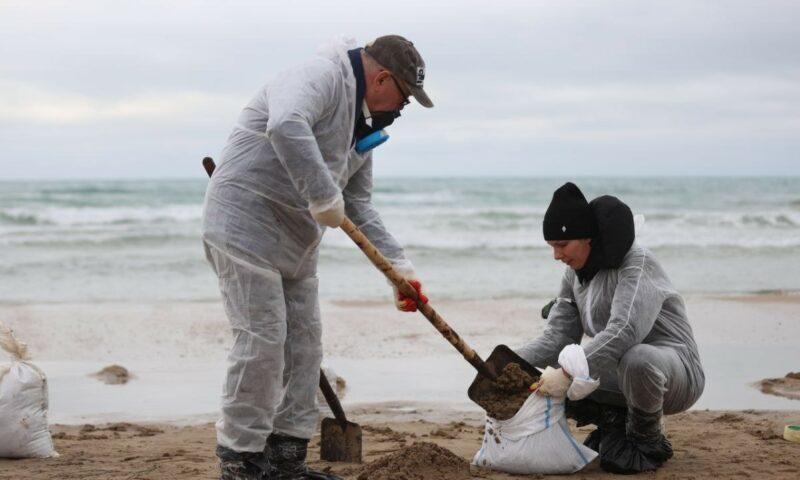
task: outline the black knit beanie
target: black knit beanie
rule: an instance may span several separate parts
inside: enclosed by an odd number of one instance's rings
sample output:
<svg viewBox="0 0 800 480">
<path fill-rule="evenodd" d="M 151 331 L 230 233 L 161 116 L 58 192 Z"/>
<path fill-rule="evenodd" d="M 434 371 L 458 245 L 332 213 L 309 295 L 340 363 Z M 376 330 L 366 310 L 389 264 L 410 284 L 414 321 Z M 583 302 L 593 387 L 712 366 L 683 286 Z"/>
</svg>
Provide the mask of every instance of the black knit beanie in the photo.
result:
<svg viewBox="0 0 800 480">
<path fill-rule="evenodd" d="M 545 214 L 543 224 L 543 232 L 545 241 L 553 241 L 590 238 L 595 236 L 597 229 L 595 219 L 588 202 L 577 186 L 570 182 L 568 182 L 555 191 L 551 202 Z"/>
</svg>

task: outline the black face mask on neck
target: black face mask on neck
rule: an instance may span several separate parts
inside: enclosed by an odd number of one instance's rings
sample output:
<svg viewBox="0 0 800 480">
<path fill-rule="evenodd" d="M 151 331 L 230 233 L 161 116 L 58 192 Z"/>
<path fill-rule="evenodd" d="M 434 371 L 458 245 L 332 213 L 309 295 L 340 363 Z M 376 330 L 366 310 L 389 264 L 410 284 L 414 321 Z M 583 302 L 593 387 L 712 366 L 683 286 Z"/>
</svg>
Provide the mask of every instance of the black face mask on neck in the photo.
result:
<svg viewBox="0 0 800 480">
<path fill-rule="evenodd" d="M 400 111 L 385 111 L 379 112 L 371 112 L 372 127 L 370 127 L 362 115 L 356 129 L 356 138 L 361 139 L 372 133 L 383 129 L 391 125 L 396 118 L 400 117 Z"/>
<path fill-rule="evenodd" d="M 382 129 L 391 125 L 394 121 L 397 118 L 401 115 L 399 109 L 394 111 L 383 111 L 371 112 L 372 125 L 372 129 L 376 131 Z"/>
</svg>

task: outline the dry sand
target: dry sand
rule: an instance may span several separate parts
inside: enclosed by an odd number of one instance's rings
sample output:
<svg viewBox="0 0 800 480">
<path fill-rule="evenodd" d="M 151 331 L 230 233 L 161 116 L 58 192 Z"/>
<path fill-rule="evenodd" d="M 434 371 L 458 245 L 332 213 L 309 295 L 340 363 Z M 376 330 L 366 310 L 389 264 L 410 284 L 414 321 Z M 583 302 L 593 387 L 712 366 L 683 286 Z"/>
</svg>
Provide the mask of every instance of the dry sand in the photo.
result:
<svg viewBox="0 0 800 480">
<path fill-rule="evenodd" d="M 48 459 L 0 460 L 0 479 L 65 479 L 217 479 L 213 426 L 209 424 L 190 426 L 111 424 L 92 426 L 53 426 L 56 447 L 61 457 Z M 482 439 L 482 420 L 477 414 L 443 423 L 435 423 L 424 419 L 424 411 L 410 412 L 400 416 L 386 414 L 390 409 L 379 406 L 353 412 L 353 419 L 362 425 L 364 432 L 364 464 L 335 464 L 319 461 L 319 437 L 312 439 L 309 457 L 314 468 L 333 471 L 347 479 L 394 480 L 416 479 L 433 480 L 540 478 L 565 478 L 556 476 L 512 476 L 497 472 L 475 471 L 471 477 L 468 465 Z M 800 423 L 800 411 L 784 412 L 747 410 L 738 412 L 695 411 L 668 417 L 667 422 L 668 435 L 675 449 L 675 457 L 656 473 L 641 475 L 654 479 L 681 478 L 705 479 L 734 478 L 800 478 L 800 445 L 783 440 L 780 434 L 785 423 Z M 595 462 L 576 474 L 575 478 L 611 478 Z M 430 442 L 447 451 L 415 446 L 415 442 Z M 572 428 L 580 440 L 592 427 L 577 428 Z M 427 452 L 424 456 L 411 454 L 416 450 Z M 387 465 L 396 473 L 387 476 Z"/>
</svg>

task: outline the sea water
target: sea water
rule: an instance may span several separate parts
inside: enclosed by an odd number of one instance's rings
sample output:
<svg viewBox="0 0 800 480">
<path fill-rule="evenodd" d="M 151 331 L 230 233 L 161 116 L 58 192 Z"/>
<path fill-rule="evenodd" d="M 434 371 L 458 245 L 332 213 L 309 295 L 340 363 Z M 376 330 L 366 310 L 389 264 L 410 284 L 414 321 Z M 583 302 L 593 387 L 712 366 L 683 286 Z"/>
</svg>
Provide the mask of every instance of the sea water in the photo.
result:
<svg viewBox="0 0 800 480">
<path fill-rule="evenodd" d="M 205 260 L 199 235 L 205 180 L 161 181 L 0 182 L 0 304 L 40 303 L 220 301 L 215 278 Z M 635 213 L 645 215 L 645 225 L 637 231 L 637 241 L 654 251 L 677 287 L 684 294 L 731 294 L 800 291 L 800 280 L 795 273 L 800 265 L 800 178 L 652 178 L 596 179 L 576 180 L 588 198 L 611 193 L 629 204 Z M 378 178 L 375 182 L 374 201 L 390 230 L 406 248 L 433 299 L 548 297 L 556 292 L 564 266 L 554 260 L 541 235 L 542 218 L 553 192 L 565 180 L 552 178 L 418 179 Z M 51 383 L 51 420 L 61 422 L 179 419 L 185 417 L 215 419 L 223 362 L 180 367 L 182 382 L 174 382 L 176 365 L 124 363 L 140 377 L 122 391 L 87 377 L 104 363 L 42 362 Z M 373 359 L 366 364 L 360 359 L 328 358 L 326 362 L 347 378 L 352 389 L 345 400 L 350 404 L 412 399 L 444 401 L 451 407 L 470 405 L 463 393 L 475 372 L 455 353 L 434 359 Z M 711 345 L 700 346 L 708 380 L 705 393 L 695 408 L 796 408 L 791 400 L 761 394 L 749 384 L 763 377 L 783 375 L 789 370 L 791 347 Z M 319 270 L 321 294 L 326 299 L 387 299 L 389 286 L 343 232 L 330 230 L 322 243 Z M 389 390 L 381 378 L 406 378 Z M 412 360 L 427 368 L 415 369 Z"/>
<path fill-rule="evenodd" d="M 153 301 L 202 301 L 219 299 L 216 280 L 205 259 L 199 234 L 206 181 L 198 180 L 132 181 L 0 182 L 0 303 Z M 800 290 L 800 277 L 795 273 L 800 264 L 800 178 L 587 178 L 575 180 L 589 199 L 605 194 L 616 195 L 646 220 L 637 233 L 637 242 L 651 249 L 662 262 L 677 288 L 685 294 L 736 294 Z M 376 178 L 373 199 L 391 233 L 404 245 L 431 297 L 455 299 L 476 298 L 544 297 L 556 293 L 564 266 L 555 261 L 541 234 L 542 219 L 553 192 L 565 180 L 553 178 Z M 319 267 L 321 297 L 329 299 L 385 299 L 389 287 L 355 245 L 339 230 L 328 230 L 322 243 Z"/>
</svg>

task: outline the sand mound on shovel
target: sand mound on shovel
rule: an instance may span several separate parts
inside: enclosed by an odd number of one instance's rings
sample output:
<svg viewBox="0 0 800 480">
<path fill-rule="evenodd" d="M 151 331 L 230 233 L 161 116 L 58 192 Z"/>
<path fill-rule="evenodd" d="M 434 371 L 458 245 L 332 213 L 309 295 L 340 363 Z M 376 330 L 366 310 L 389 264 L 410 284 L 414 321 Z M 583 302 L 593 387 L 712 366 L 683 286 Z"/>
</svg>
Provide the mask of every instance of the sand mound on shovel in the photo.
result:
<svg viewBox="0 0 800 480">
<path fill-rule="evenodd" d="M 531 394 L 529 387 L 533 382 L 538 380 L 527 373 L 516 363 L 509 363 L 504 368 L 496 382 L 491 383 L 493 388 L 479 392 L 476 402 L 487 412 L 488 416 L 500 420 L 507 420 L 513 417 Z"/>
<path fill-rule="evenodd" d="M 370 463 L 362 467 L 357 480 L 465 480 L 470 478 L 469 465 L 467 461 L 456 455 L 451 451 L 429 442 L 415 442 L 410 446 L 402 449 L 392 454 Z"/>
</svg>

